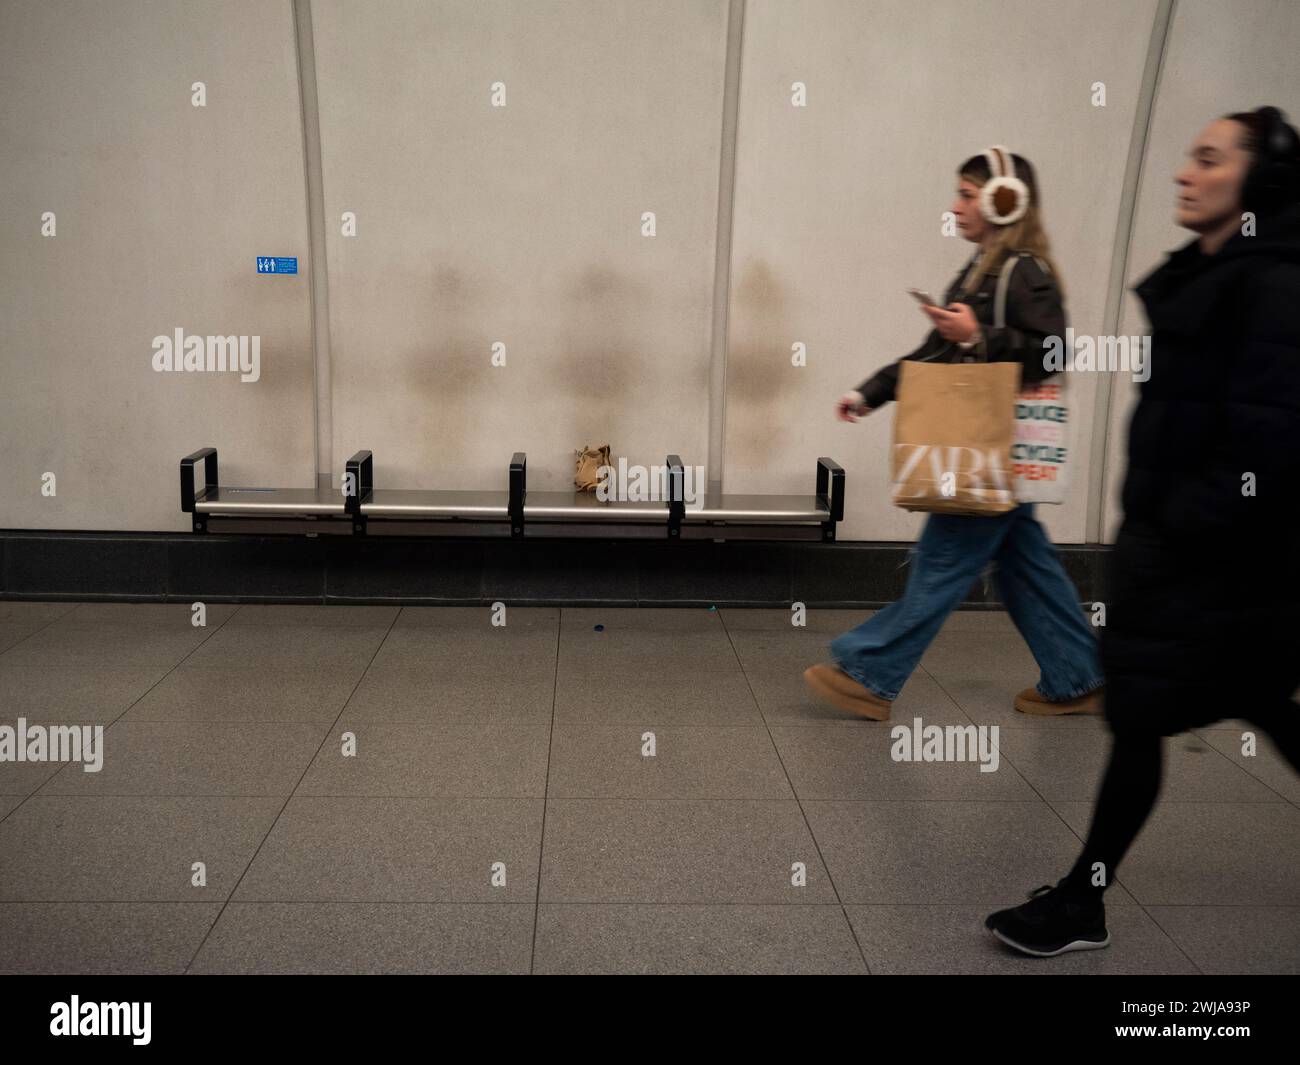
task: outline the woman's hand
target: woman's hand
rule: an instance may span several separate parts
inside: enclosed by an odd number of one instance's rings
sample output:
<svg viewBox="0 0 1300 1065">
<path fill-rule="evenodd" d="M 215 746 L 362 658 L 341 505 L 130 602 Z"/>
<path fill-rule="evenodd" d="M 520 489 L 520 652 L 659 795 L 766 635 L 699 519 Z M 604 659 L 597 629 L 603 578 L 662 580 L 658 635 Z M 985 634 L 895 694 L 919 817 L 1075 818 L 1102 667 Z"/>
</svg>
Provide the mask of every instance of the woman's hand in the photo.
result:
<svg viewBox="0 0 1300 1065">
<path fill-rule="evenodd" d="M 936 330 L 944 340 L 956 342 L 965 342 L 975 335 L 979 328 L 979 324 L 970 306 L 962 303 L 953 303 L 946 309 L 926 305 L 921 309 L 929 316 Z"/>
<path fill-rule="evenodd" d="M 845 394 L 838 402 L 836 408 L 837 417 L 842 421 L 855 422 L 859 420 L 858 415 L 868 414 L 873 409 L 866 405 L 861 393 L 854 391 Z"/>
</svg>

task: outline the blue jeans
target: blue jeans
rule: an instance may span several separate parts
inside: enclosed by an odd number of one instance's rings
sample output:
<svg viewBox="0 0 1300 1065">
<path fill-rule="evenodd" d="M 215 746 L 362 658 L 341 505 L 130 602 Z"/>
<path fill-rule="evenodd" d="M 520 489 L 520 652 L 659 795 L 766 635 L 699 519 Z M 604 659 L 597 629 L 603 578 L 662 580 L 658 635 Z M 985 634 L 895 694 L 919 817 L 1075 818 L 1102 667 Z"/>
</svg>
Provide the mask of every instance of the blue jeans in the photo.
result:
<svg viewBox="0 0 1300 1065">
<path fill-rule="evenodd" d="M 1033 504 L 1022 504 L 1008 513 L 991 516 L 930 514 L 912 557 L 910 573 L 903 597 L 831 642 L 830 651 L 839 668 L 883 699 L 895 699 L 943 623 L 991 561 L 996 563 L 995 574 L 1002 600 L 1042 671 L 1037 690 L 1050 702 L 1079 697 L 1104 684 L 1097 642 L 1078 602 L 1077 593 L 1041 525 L 1034 519 Z"/>
</svg>

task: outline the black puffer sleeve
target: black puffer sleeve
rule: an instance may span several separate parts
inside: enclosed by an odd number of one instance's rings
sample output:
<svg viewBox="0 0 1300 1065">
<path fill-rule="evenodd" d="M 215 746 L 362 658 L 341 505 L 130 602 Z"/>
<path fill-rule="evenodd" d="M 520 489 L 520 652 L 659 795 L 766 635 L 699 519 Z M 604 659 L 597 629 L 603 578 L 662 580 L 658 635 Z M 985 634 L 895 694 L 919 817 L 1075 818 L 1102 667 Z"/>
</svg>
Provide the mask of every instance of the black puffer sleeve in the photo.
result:
<svg viewBox="0 0 1300 1065">
<path fill-rule="evenodd" d="M 900 359 L 888 364 L 862 383 L 856 390 L 862 395 L 868 407 L 876 408 L 895 399 L 901 360 L 925 358 L 942 350 L 946 343 L 933 328 L 921 346 Z"/>
</svg>

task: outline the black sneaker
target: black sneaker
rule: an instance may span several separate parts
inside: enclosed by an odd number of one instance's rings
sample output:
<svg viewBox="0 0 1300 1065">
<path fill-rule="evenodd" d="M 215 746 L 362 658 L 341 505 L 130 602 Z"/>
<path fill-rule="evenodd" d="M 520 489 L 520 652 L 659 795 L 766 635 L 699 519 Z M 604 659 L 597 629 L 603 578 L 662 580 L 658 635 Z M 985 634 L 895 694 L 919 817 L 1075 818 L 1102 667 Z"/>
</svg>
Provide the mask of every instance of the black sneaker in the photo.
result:
<svg viewBox="0 0 1300 1065">
<path fill-rule="evenodd" d="M 1100 898 L 1092 899 L 1066 894 L 1058 883 L 1057 887 L 1043 886 L 1030 893 L 1030 901 L 1017 907 L 996 912 L 986 918 L 985 925 L 999 940 L 1026 954 L 1041 957 L 1050 957 L 1072 951 L 1104 948 L 1109 945 L 1110 938 L 1105 925 L 1104 905 Z"/>
</svg>

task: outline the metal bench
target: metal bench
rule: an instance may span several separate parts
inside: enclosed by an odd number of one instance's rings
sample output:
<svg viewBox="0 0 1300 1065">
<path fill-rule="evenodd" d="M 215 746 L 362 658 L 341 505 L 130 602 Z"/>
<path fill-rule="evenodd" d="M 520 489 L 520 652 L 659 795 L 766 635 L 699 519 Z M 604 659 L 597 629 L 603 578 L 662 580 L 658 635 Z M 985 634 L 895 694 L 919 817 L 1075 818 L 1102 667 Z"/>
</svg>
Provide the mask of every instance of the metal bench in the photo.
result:
<svg viewBox="0 0 1300 1065">
<path fill-rule="evenodd" d="M 708 492 L 689 502 L 685 497 L 684 467 L 679 456 L 669 455 L 664 469 L 662 499 L 599 499 L 594 492 L 527 492 L 527 455 L 515 452 L 508 467 L 507 490 L 440 490 L 375 488 L 373 453 L 361 450 L 346 462 L 343 484 L 333 487 L 324 476 L 314 489 L 298 489 L 220 486 L 217 450 L 207 446 L 181 460 L 181 509 L 191 515 L 195 533 L 233 532 L 427 536 L 592 536 L 666 537 L 670 539 L 815 539 L 831 543 L 844 512 L 844 470 L 830 458 L 818 458 L 813 495 L 746 495 Z M 195 477 L 202 462 L 202 481 Z"/>
</svg>

